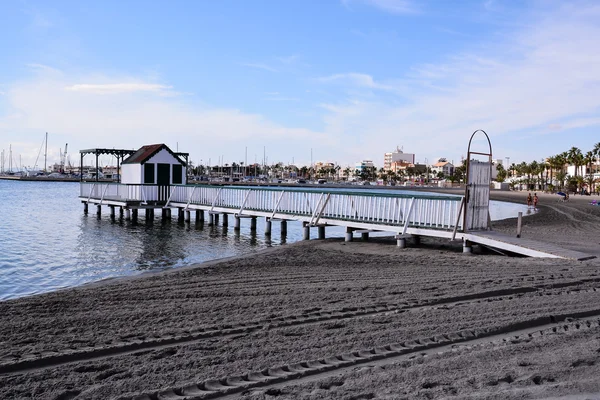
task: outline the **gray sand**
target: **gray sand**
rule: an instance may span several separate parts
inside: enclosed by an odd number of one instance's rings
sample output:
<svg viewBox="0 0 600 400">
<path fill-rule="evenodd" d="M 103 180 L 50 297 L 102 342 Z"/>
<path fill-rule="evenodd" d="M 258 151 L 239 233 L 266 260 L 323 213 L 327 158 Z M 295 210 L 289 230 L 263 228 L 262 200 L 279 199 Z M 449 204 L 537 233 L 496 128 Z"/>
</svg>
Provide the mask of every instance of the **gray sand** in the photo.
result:
<svg viewBox="0 0 600 400">
<path fill-rule="evenodd" d="M 256 254 L 133 279 L 123 279 L 0 303 L 0 399 L 89 399 L 132 398 L 143 394 L 154 400 L 158 391 L 167 391 L 174 400 L 182 387 L 256 371 L 427 338 L 456 338 L 457 332 L 504 332 L 508 340 L 458 346 L 453 350 L 421 356 L 415 352 L 402 359 L 376 364 L 361 361 L 352 368 L 272 385 L 240 391 L 229 396 L 258 399 L 381 399 L 446 398 L 451 399 L 600 398 L 600 330 L 597 323 L 535 337 L 511 339 L 511 333 L 519 328 L 553 323 L 556 319 L 588 311 L 592 317 L 600 317 L 600 260 L 574 261 L 505 257 L 481 249 L 477 255 L 463 255 L 461 244 L 424 238 L 419 246 L 399 250 L 392 239 L 348 243 L 337 240 L 303 242 Z M 523 236 L 600 256 L 600 207 L 590 205 L 591 197 L 572 197 L 569 203 L 558 203 L 557 196 L 540 195 L 540 212 L 524 219 Z M 522 202 L 527 193 L 493 193 L 493 199 Z M 516 220 L 494 223 L 494 230 L 514 233 Z"/>
</svg>

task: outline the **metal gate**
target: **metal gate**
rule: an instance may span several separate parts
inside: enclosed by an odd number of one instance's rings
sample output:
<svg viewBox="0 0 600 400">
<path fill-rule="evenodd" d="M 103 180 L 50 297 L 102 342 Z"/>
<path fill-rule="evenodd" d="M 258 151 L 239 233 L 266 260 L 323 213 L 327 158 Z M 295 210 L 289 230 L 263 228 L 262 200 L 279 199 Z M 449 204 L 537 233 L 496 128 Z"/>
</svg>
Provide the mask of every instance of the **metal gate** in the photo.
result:
<svg viewBox="0 0 600 400">
<path fill-rule="evenodd" d="M 492 166 L 492 150 L 488 135 L 482 130 L 478 130 L 473 133 L 469 142 L 469 146 L 467 156 L 467 183 L 465 193 L 465 209 L 464 232 L 491 229 L 489 210 L 489 200 Z M 471 142 L 474 136 L 477 132 L 481 132 L 486 136 L 489 146 L 489 153 L 484 153 L 471 151 Z M 474 154 L 488 156 L 488 161 L 481 161 L 470 158 Z"/>
</svg>

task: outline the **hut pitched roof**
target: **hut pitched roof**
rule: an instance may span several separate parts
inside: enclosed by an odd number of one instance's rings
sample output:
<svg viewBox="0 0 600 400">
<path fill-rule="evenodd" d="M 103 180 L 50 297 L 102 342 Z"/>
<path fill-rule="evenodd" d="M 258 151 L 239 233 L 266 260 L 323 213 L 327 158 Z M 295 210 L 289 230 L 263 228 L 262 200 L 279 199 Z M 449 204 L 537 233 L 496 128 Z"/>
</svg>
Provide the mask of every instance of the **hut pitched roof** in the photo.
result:
<svg viewBox="0 0 600 400">
<path fill-rule="evenodd" d="M 165 149 L 177 160 L 182 164 L 185 165 L 178 156 L 173 153 L 166 144 L 155 144 L 143 146 L 128 158 L 124 160 L 122 164 L 142 164 L 148 160 L 156 154 L 163 149 Z"/>
</svg>

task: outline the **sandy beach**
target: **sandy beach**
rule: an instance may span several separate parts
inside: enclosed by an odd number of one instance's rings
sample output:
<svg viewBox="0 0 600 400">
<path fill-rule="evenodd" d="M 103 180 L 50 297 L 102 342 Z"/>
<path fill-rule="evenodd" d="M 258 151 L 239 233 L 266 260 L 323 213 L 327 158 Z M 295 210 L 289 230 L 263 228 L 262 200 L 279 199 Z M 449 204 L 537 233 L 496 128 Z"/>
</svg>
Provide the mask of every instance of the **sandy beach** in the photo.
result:
<svg viewBox="0 0 600 400">
<path fill-rule="evenodd" d="M 582 261 L 501 256 L 489 250 L 476 248 L 473 255 L 462 254 L 462 243 L 425 238 L 400 250 L 391 237 L 367 241 L 315 240 L 269 249 L 251 256 L 228 259 L 135 278 L 119 279 L 0 303 L 0 399 L 106 399 L 173 400 L 213 398 L 280 399 L 600 399 L 600 258 Z M 589 204 L 598 196 L 571 196 L 570 202 L 559 202 L 557 195 L 539 194 L 539 209 L 523 219 L 523 236 L 600 257 L 600 207 Z M 525 203 L 526 192 L 493 192 L 491 199 Z M 493 223 L 494 230 L 512 234 L 516 232 L 516 218 Z"/>
</svg>

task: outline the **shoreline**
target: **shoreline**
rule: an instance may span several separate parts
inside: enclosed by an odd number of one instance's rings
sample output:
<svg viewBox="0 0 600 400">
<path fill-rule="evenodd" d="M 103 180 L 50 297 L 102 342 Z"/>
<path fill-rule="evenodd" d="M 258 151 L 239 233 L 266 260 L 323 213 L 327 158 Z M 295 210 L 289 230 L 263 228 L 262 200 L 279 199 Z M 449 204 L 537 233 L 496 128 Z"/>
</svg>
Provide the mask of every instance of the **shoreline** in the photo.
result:
<svg viewBox="0 0 600 400">
<path fill-rule="evenodd" d="M 242 376 L 253 371 L 276 371 L 278 366 L 293 365 L 350 354 L 375 354 L 366 349 L 385 349 L 406 344 L 407 358 L 387 363 L 385 357 L 373 365 L 356 361 L 355 368 L 341 369 L 332 364 L 330 375 L 312 371 L 304 381 L 297 376 L 230 395 L 241 399 L 269 399 L 276 394 L 287 399 L 398 398 L 483 398 L 512 399 L 600 392 L 600 362 L 596 362 L 600 326 L 594 322 L 582 329 L 574 327 L 579 315 L 600 318 L 600 311 L 593 307 L 600 302 L 600 260 L 572 261 L 498 256 L 484 252 L 471 255 L 462 254 L 462 244 L 425 238 L 400 250 L 389 237 L 346 243 L 340 239 L 303 241 L 246 255 L 155 273 L 0 302 L 0 398 L 73 399 L 133 398 L 146 395 L 154 399 L 159 391 L 181 392 L 181 388 Z M 600 220 L 600 207 L 588 205 L 584 199 L 561 203 L 540 197 L 540 212 L 524 219 L 523 235 L 565 246 L 584 247 L 597 252 L 596 227 Z M 449 340 L 453 350 L 434 352 L 423 358 L 409 347 L 433 340 Z M 494 230 L 514 230 L 512 219 L 495 223 Z M 475 345 L 457 334 L 468 331 L 479 338 Z M 544 336 L 526 336 L 538 329 L 550 329 Z M 555 334 L 552 330 L 569 323 L 570 330 Z M 522 193 L 508 195 L 517 202 L 523 199 Z M 500 336 L 500 342 L 489 342 L 492 334 Z M 525 329 L 525 340 L 513 338 Z M 555 325 L 559 315 L 563 325 Z"/>
<path fill-rule="evenodd" d="M 279 248 L 297 245 L 304 241 L 300 240 L 292 243 L 287 243 L 283 246 L 277 246 L 269 247 L 257 250 L 249 254 L 241 254 L 233 256 L 214 259 L 199 263 L 195 263 L 178 267 L 166 267 L 162 269 L 146 271 L 132 275 L 126 275 L 110 277 L 73 286 L 67 286 L 48 292 L 44 292 L 3 300 L 1 301 L 10 301 L 33 296 L 38 296 L 46 294 L 81 288 L 87 288 L 144 278 L 151 276 L 167 274 L 181 270 L 197 268 L 209 268 L 214 265 L 224 262 L 251 257 L 261 253 L 277 251 Z M 521 192 L 491 191 L 490 200 L 507 202 L 521 204 L 521 197 L 527 197 Z M 517 216 L 501 220 L 493 221 L 492 226 L 494 230 L 498 230 L 504 233 L 510 233 L 511 230 L 516 230 L 516 222 Z M 455 189 L 445 188 L 437 190 L 426 190 L 423 187 L 423 191 L 460 195 L 464 193 L 464 189 Z M 542 217 L 547 210 L 545 206 L 541 204 L 535 214 L 538 218 Z M 448 239 L 437 239 L 431 238 L 430 240 L 434 242 L 448 242 Z M 343 240 L 342 236 L 337 237 L 331 237 L 327 240 Z M 411 188 L 399 187 L 398 190 L 411 190 Z M 527 215 L 524 221 L 533 217 L 533 215 Z M 381 236 L 378 238 L 390 238 L 392 234 L 388 236 Z M 548 199 L 555 199 L 550 195 L 546 195 Z M 544 194 L 540 194 L 540 199 L 542 198 Z M 600 251 L 598 255 L 600 258 Z"/>
</svg>

